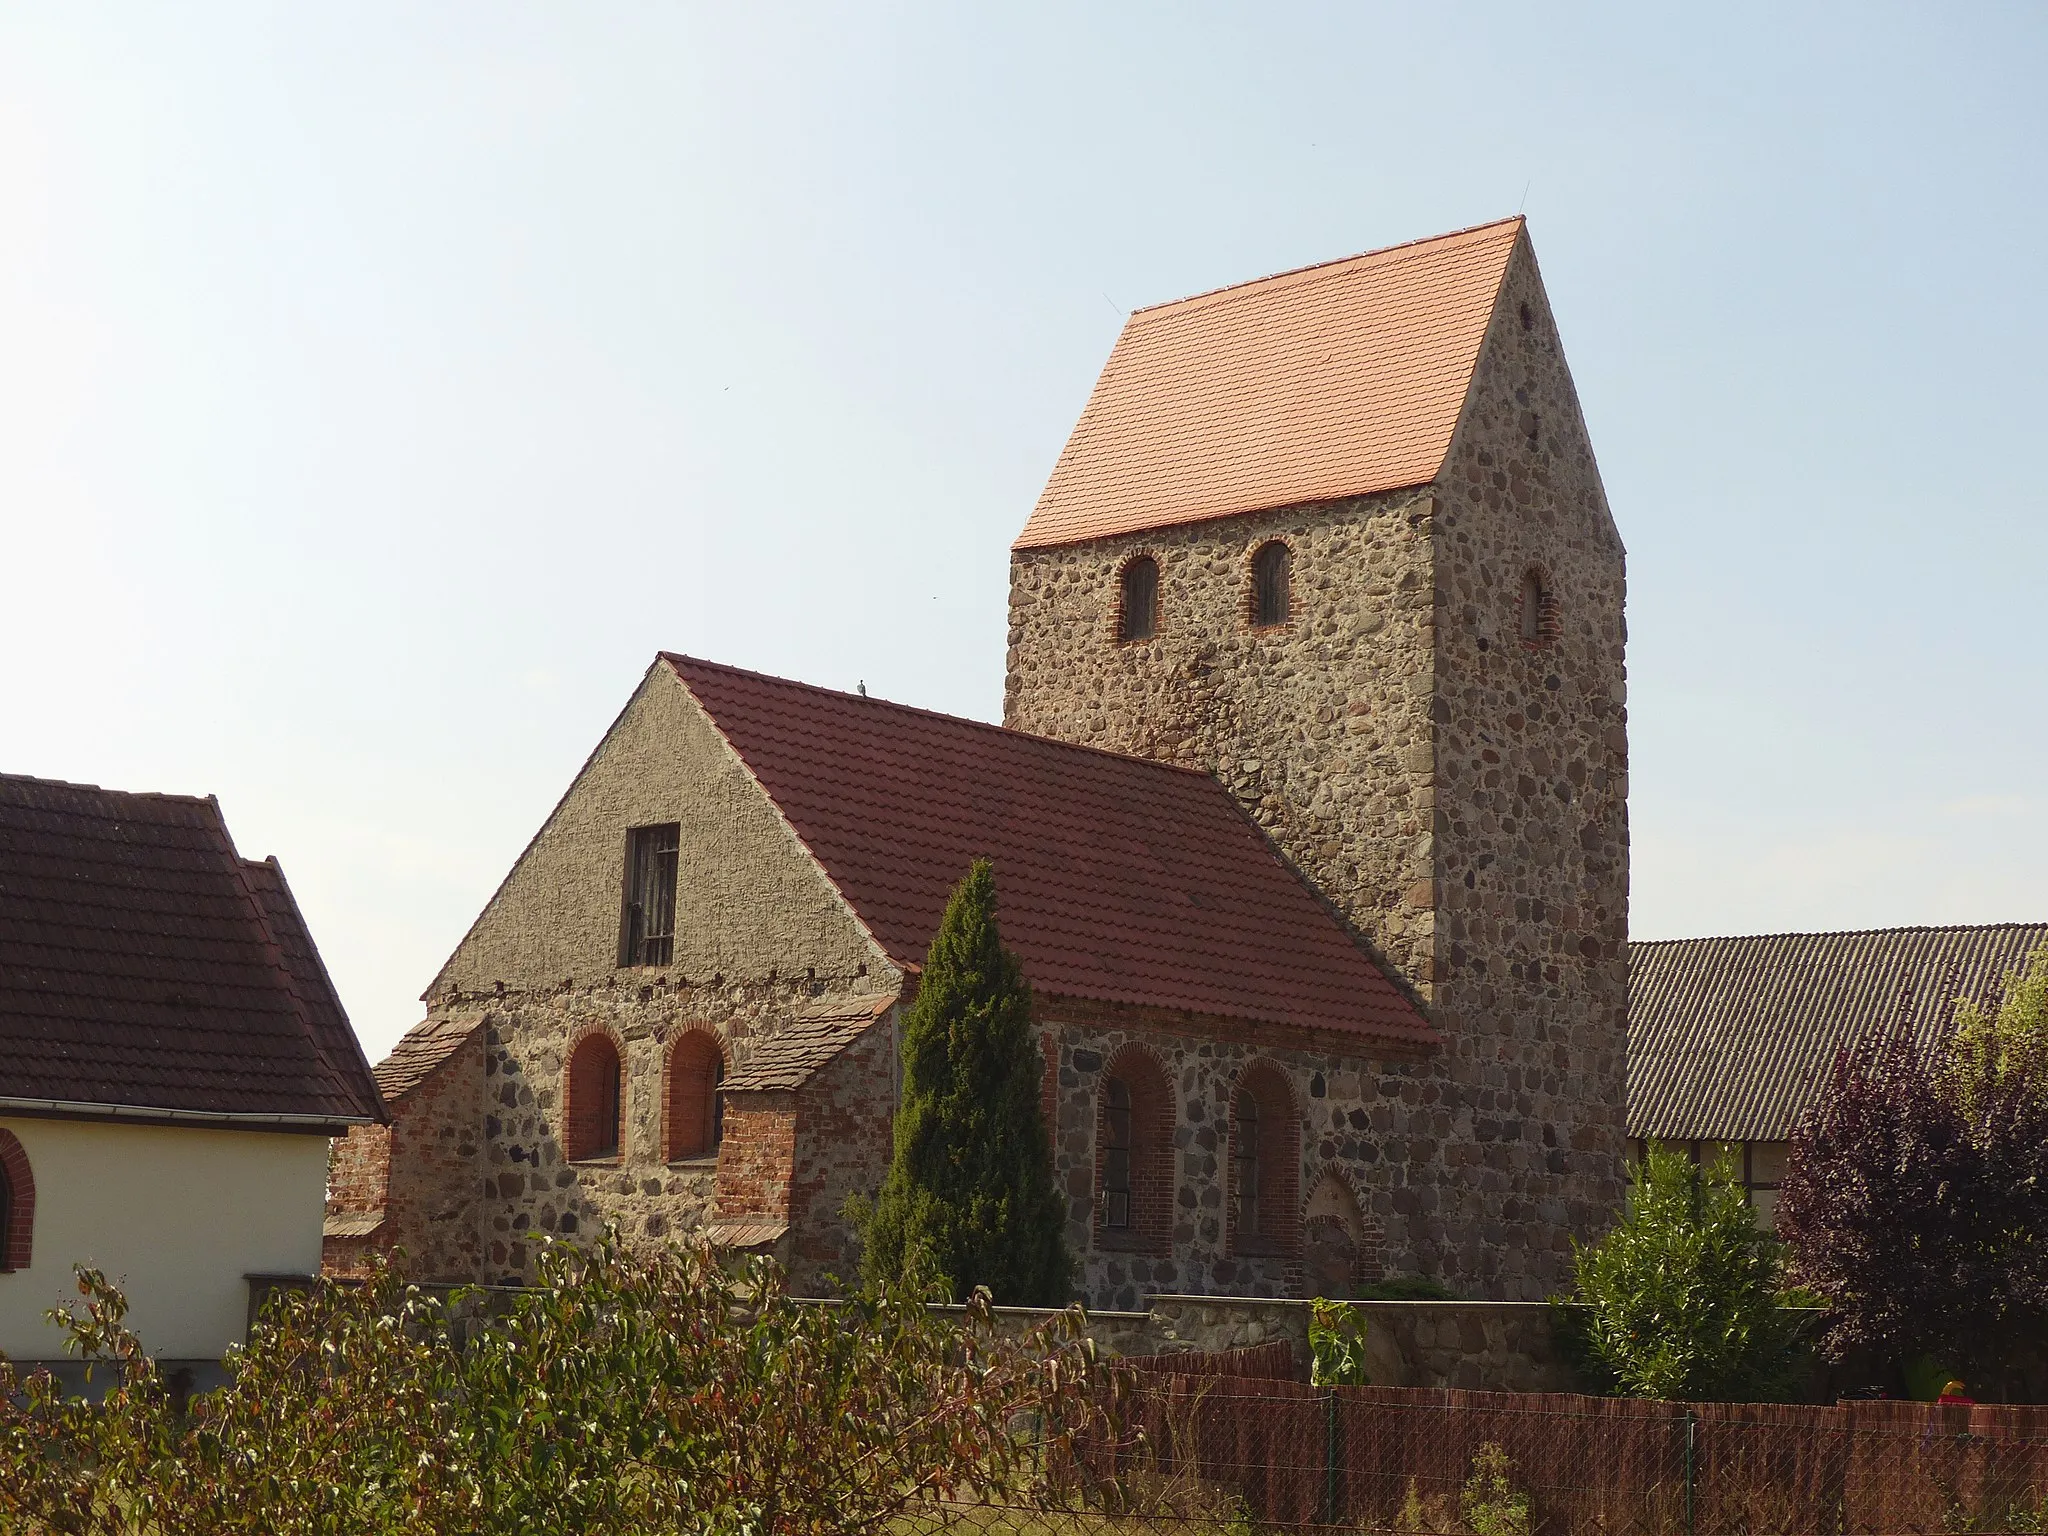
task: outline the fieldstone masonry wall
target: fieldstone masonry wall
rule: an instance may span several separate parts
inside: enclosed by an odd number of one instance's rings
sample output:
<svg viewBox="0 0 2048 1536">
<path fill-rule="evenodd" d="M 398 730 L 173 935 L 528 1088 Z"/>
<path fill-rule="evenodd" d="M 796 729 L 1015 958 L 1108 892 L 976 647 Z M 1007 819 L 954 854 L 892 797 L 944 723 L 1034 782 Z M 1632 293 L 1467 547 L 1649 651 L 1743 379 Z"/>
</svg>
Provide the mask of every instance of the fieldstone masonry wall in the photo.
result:
<svg viewBox="0 0 2048 1536">
<path fill-rule="evenodd" d="M 1623 559 L 1527 242 L 1517 250 L 1484 347 L 1465 421 L 1436 486 L 1013 554 L 1006 725 L 1212 771 L 1408 985 L 1448 1043 L 1429 1065 L 1348 1062 L 1345 1089 L 1327 1091 L 1324 1124 L 1353 1138 L 1393 1264 L 1499 1297 L 1540 1298 L 1563 1283 L 1571 1235 L 1596 1232 L 1619 1203 L 1624 1139 L 1627 859 Z M 1139 552 L 1159 562 L 1159 625 L 1153 639 L 1119 645 L 1114 632 L 1118 572 Z M 1253 557 L 1273 538 L 1292 549 L 1292 612 L 1286 625 L 1255 629 L 1246 603 Z M 1521 584 L 1535 570 L 1550 601 L 1537 644 L 1521 640 Z"/>
</svg>

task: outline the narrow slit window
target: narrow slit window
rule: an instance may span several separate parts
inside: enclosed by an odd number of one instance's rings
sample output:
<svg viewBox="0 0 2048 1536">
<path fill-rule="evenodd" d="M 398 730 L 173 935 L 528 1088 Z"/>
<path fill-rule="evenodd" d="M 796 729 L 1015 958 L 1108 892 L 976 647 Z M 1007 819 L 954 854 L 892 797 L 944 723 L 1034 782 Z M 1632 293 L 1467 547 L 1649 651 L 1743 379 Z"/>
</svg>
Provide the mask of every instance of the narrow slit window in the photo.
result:
<svg viewBox="0 0 2048 1536">
<path fill-rule="evenodd" d="M 1133 1123 L 1131 1094 L 1128 1085 L 1120 1079 L 1110 1079 L 1107 1085 L 1104 1114 L 1107 1147 L 1104 1160 L 1105 1227 L 1122 1231 L 1131 1227 L 1131 1160 Z"/>
<path fill-rule="evenodd" d="M 1260 1211 L 1261 1175 L 1258 1101 L 1248 1090 L 1238 1094 L 1234 1146 L 1236 1213 L 1236 1227 L 1241 1239 L 1253 1239 L 1261 1233 Z"/>
<path fill-rule="evenodd" d="M 1291 615 L 1291 551 L 1285 543 L 1276 540 L 1260 547 L 1253 560 L 1253 614 L 1256 627 L 1270 627 L 1285 624 Z"/>
<path fill-rule="evenodd" d="M 668 966 L 672 961 L 675 906 L 679 852 L 679 823 L 634 828 L 628 833 L 625 904 L 621 927 L 620 966 Z"/>
<path fill-rule="evenodd" d="M 1525 574 L 1522 586 L 1520 624 L 1520 637 L 1526 645 L 1540 645 L 1547 637 L 1550 599 L 1539 574 L 1532 570 Z"/>
<path fill-rule="evenodd" d="M 1128 642 L 1152 638 L 1157 629 L 1159 572 L 1157 563 L 1151 556 L 1139 556 L 1124 567 L 1121 579 L 1119 614 L 1119 639 Z"/>
</svg>

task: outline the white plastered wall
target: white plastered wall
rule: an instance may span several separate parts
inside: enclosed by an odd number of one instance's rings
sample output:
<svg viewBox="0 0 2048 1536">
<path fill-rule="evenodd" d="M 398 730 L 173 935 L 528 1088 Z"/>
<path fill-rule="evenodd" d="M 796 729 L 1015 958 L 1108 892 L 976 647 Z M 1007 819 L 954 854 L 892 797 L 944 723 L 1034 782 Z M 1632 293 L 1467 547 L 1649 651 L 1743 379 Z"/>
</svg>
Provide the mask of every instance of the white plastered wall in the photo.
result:
<svg viewBox="0 0 2048 1536">
<path fill-rule="evenodd" d="M 42 1316 L 51 1305 L 77 1300 L 72 1265 L 95 1264 L 123 1287 L 130 1303 L 129 1323 L 153 1355 L 173 1359 L 215 1359 L 246 1335 L 249 1274 L 312 1274 L 319 1270 L 329 1143 L 325 1136 L 3 1117 L 0 1125 L 20 1139 L 36 1184 L 31 1267 L 0 1275 L 0 1350 L 15 1360 L 60 1359 L 63 1335 Z"/>
</svg>

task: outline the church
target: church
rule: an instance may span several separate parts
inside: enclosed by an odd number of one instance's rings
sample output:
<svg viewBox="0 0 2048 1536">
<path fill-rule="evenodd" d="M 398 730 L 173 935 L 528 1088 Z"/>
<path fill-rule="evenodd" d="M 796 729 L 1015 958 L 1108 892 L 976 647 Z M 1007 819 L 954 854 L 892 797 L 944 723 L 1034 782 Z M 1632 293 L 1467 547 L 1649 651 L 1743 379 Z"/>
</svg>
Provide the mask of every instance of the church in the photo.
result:
<svg viewBox="0 0 2048 1536">
<path fill-rule="evenodd" d="M 1604 1230 L 1621 1201 L 1627 1140 L 1628 860 L 1624 559 L 1524 221 L 1516 218 L 1233 286 L 1132 313 L 1012 550 L 1004 723 L 999 727 L 663 652 L 425 993 L 427 1015 L 376 1070 L 391 1123 L 356 1127 L 335 1147 L 326 1235 L 330 1272 L 396 1249 L 422 1279 L 518 1282 L 531 1276 L 533 1232 L 583 1238 L 612 1223 L 633 1243 L 694 1240 L 776 1255 L 815 1294 L 858 1271 L 847 1198 L 877 1189 L 888 1159 L 901 1023 L 947 896 L 977 857 L 993 860 L 1003 932 L 1033 988 L 1045 1114 L 1083 1300 L 1135 1308 L 1152 1294 L 1342 1295 L 1381 1275 L 1426 1275 L 1471 1298 L 1540 1299 L 1567 1282 L 1571 1240 Z"/>
</svg>

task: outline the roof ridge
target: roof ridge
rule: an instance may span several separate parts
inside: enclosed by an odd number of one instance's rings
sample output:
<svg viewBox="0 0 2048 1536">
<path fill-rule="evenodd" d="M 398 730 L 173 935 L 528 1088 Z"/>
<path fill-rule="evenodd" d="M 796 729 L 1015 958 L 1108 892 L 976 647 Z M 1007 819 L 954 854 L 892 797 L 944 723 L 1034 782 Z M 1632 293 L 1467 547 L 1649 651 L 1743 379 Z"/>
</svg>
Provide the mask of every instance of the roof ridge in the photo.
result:
<svg viewBox="0 0 2048 1536">
<path fill-rule="evenodd" d="M 1695 936 L 1688 938 L 1653 939 L 1630 939 L 1630 948 L 1767 939 L 1806 938 L 1842 938 L 1912 933 L 1917 934 L 2005 931 L 2042 928 L 2048 930 L 2048 918 L 2040 921 L 2011 921 L 1977 924 L 1953 924 L 1897 925 L 1888 927 L 1828 930 L 1796 930 Z"/>
<path fill-rule="evenodd" d="M 125 790 L 87 782 L 49 778 L 36 775 L 0 772 L 0 782 L 88 792 L 127 798 L 174 802 L 193 805 L 217 805 L 217 797 L 213 795 L 193 795 L 174 792 Z"/>
<path fill-rule="evenodd" d="M 1507 217 L 1288 269 L 1281 270 L 1133 309 L 1128 314 L 1132 318 L 1209 300 L 1240 290 L 1377 258 L 1395 256 L 1399 253 L 1419 254 L 1421 248 L 1459 239 L 1508 225 L 1526 225 L 1526 217 L 1520 213 Z"/>
<path fill-rule="evenodd" d="M 685 662 L 738 676 L 759 679 L 865 705 L 873 705 L 955 725 L 963 725 L 1011 739 L 1042 745 L 1063 752 L 1081 753 L 1188 776 L 1214 783 L 1214 776 L 1199 769 L 1044 736 L 993 723 L 864 694 L 851 693 L 795 679 L 663 649 L 657 657 L 670 663 Z"/>
</svg>

